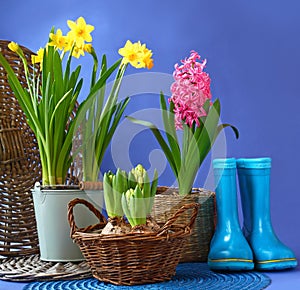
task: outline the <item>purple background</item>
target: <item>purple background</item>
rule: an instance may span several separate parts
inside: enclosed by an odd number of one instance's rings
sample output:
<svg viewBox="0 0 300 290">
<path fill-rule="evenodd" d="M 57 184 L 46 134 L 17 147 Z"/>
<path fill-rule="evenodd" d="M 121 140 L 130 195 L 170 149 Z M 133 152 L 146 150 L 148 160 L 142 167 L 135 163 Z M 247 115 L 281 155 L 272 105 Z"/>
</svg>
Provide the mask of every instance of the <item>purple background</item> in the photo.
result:
<svg viewBox="0 0 300 290">
<path fill-rule="evenodd" d="M 300 98 L 300 19 L 299 14 L 300 4 L 299 0 L 272 0 L 260 1 L 223 0 L 207 1 L 202 0 L 182 1 L 161 0 L 149 1 L 113 1 L 93 0 L 89 1 L 67 0 L 40 1 L 34 0 L 23 1 L 11 0 L 1 2 L 0 38 L 13 40 L 35 51 L 45 44 L 48 32 L 53 25 L 67 31 L 66 20 L 84 16 L 87 22 L 96 26 L 93 33 L 94 45 L 99 55 L 106 52 L 110 64 L 118 58 L 117 49 L 123 45 L 128 38 L 134 41 L 140 40 L 153 50 L 155 63 L 152 72 L 171 74 L 175 63 L 189 55 L 190 50 L 195 50 L 208 61 L 206 71 L 211 75 L 213 98 L 220 98 L 222 106 L 222 120 L 235 125 L 240 130 L 240 139 L 236 141 L 231 131 L 226 131 L 227 145 L 227 157 L 272 157 L 273 163 L 271 182 L 271 212 L 274 229 L 281 240 L 291 247 L 300 259 L 299 233 L 300 205 L 299 185 L 300 139 L 299 134 L 300 116 L 299 112 Z M 129 155 L 132 164 L 140 162 L 148 167 L 161 161 L 161 155 L 154 155 L 154 160 L 148 161 L 151 150 L 160 148 L 150 133 L 146 130 L 132 136 Z M 152 93 L 133 96 L 126 115 L 147 108 L 159 108 L 158 95 Z M 174 178 L 168 166 L 160 172 L 160 185 L 173 185 Z M 199 187 L 203 186 L 211 160 L 209 156 L 198 176 L 195 186 Z M 129 135 L 134 125 L 124 121 L 116 137 L 125 132 Z M 111 154 L 107 154 L 102 169 L 105 170 L 116 165 Z M 114 154 L 125 155 L 121 143 L 114 147 Z M 128 69 L 127 74 L 137 73 L 136 69 Z M 83 70 L 83 77 L 88 75 L 90 70 Z M 84 60 L 88 67 L 92 62 Z M 169 95 L 162 83 L 165 93 Z"/>
</svg>

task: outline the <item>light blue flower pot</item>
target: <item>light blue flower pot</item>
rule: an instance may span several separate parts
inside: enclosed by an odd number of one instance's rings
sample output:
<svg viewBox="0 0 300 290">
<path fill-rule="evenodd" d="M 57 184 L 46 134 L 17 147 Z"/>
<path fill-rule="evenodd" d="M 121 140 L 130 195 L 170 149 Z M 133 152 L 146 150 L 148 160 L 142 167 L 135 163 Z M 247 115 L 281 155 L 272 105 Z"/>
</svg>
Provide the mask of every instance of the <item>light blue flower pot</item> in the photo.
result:
<svg viewBox="0 0 300 290">
<path fill-rule="evenodd" d="M 89 194 L 82 190 L 76 189 L 41 189 L 40 183 L 37 183 L 32 191 L 37 226 L 41 260 L 58 262 L 81 261 L 84 259 L 80 250 L 76 243 L 70 238 L 70 228 L 67 217 L 67 207 L 70 200 L 77 198 L 82 198 L 87 200 L 97 206 L 95 201 L 100 200 L 104 192 L 98 191 L 89 192 Z M 99 222 L 95 216 L 83 205 L 78 205 L 74 210 L 74 214 L 76 221 L 76 225 L 83 228 L 89 225 L 95 224 Z"/>
</svg>

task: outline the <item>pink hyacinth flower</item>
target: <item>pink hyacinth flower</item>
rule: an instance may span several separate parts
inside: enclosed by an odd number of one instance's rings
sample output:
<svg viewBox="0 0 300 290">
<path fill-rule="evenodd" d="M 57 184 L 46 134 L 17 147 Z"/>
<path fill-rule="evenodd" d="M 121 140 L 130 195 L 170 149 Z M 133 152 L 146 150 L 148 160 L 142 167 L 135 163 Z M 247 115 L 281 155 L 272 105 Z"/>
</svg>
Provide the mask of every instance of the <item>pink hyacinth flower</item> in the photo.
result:
<svg viewBox="0 0 300 290">
<path fill-rule="evenodd" d="M 194 123 L 198 126 L 200 126 L 199 118 L 207 115 L 203 107 L 204 104 L 208 99 L 211 100 L 210 84 L 211 80 L 208 74 L 203 71 L 206 64 L 206 60 L 200 61 L 200 56 L 196 51 L 191 51 L 190 57 L 181 61 L 182 65 L 176 64 L 173 76 L 175 81 L 171 86 L 172 97 L 168 100 L 174 102 L 175 123 L 176 129 L 183 129 L 183 123 L 186 123 L 190 127 L 192 127 Z"/>
</svg>

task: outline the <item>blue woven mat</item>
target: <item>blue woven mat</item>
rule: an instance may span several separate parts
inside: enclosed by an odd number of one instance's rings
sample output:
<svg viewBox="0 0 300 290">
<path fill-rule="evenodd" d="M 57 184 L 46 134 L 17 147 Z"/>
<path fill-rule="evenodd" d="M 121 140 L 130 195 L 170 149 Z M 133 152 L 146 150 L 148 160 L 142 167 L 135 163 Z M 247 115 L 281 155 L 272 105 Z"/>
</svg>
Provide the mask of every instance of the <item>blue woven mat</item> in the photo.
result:
<svg viewBox="0 0 300 290">
<path fill-rule="evenodd" d="M 171 281 L 159 283 L 134 286 L 117 286 L 107 283 L 101 282 L 94 278 L 81 280 L 73 280 L 49 282 L 34 282 L 27 285 L 22 289 L 27 290 L 103 290 L 110 290 L 115 289 L 122 290 L 135 289 L 133 290 L 152 289 L 191 289 L 212 290 L 219 289 L 238 290 L 242 289 L 255 290 L 265 289 L 271 282 L 271 279 L 267 276 L 258 272 L 218 273 L 210 271 L 206 263 L 184 263 L 177 266 L 176 274 Z"/>
</svg>

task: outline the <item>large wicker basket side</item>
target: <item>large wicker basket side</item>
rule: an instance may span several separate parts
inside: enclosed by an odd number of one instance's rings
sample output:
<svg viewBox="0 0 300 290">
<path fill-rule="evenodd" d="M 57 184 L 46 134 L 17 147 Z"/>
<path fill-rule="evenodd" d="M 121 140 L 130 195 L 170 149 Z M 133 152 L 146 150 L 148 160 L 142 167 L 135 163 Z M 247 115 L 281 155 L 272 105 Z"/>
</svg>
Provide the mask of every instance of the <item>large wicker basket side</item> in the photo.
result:
<svg viewBox="0 0 300 290">
<path fill-rule="evenodd" d="M 201 205 L 196 218 L 194 229 L 191 235 L 188 237 L 183 249 L 180 262 L 207 262 L 207 259 L 210 247 L 210 243 L 215 230 L 216 218 L 216 209 L 215 192 L 210 191 L 199 188 L 194 188 L 191 194 L 189 194 L 182 196 L 178 194 L 178 188 L 158 187 L 151 215 L 152 215 L 158 223 L 163 223 L 183 205 L 189 203 L 198 203 Z M 185 214 L 180 217 L 179 222 L 185 223 L 183 222 L 189 219 L 191 213 L 187 211 Z"/>
<path fill-rule="evenodd" d="M 26 255 L 39 253 L 37 232 L 32 198 L 30 190 L 36 181 L 40 181 L 41 177 L 41 169 L 39 157 L 39 153 L 35 137 L 32 131 L 29 127 L 26 121 L 25 116 L 18 103 L 9 85 L 5 70 L 0 65 L 0 255 L 7 256 Z M 16 54 L 9 50 L 7 46 L 10 41 L 0 40 L 0 48 L 1 52 L 11 65 L 19 79 L 25 84 L 25 77 L 22 63 L 20 59 Z M 29 62 L 32 52 L 26 48 L 22 47 L 23 51 Z"/>
</svg>

